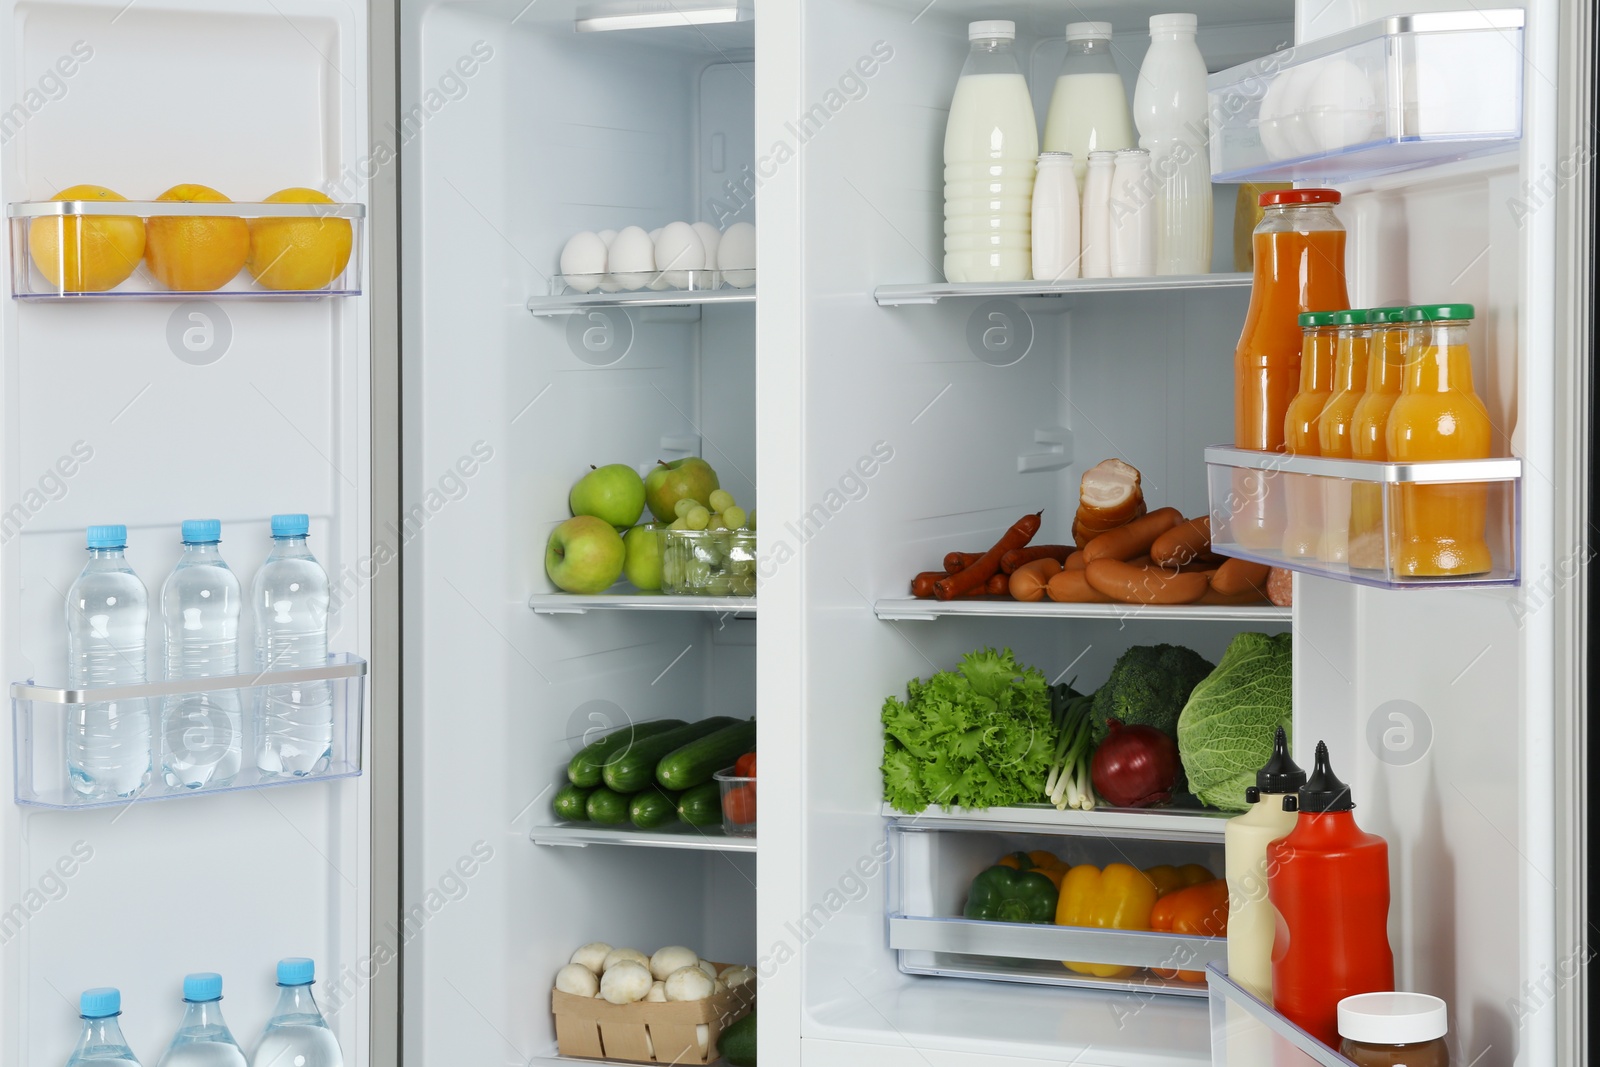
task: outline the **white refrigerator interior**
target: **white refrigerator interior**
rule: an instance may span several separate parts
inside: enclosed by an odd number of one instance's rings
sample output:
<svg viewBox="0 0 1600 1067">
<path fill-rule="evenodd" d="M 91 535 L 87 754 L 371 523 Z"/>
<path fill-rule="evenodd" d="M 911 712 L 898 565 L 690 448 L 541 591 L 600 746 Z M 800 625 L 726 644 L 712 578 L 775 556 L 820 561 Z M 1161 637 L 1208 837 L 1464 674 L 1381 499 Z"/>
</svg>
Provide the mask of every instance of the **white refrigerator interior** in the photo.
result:
<svg viewBox="0 0 1600 1067">
<path fill-rule="evenodd" d="M 0 547 L 0 656 L 7 679 L 60 687 L 65 681 L 64 595 L 83 566 L 86 525 L 126 523 L 129 561 L 150 592 L 149 680 L 162 679 L 159 590 L 179 556 L 183 518 L 220 518 L 223 554 L 245 588 L 270 549 L 269 516 L 287 511 L 310 514 L 310 547 L 334 581 L 348 580 L 328 623 L 331 650 L 369 656 L 367 598 L 355 573 L 371 542 L 368 299 L 193 299 L 0 300 L 0 450 L 5 522 Z M 156 1063 L 181 1019 L 184 973 L 221 972 L 230 1027 L 248 1053 L 276 1003 L 275 962 L 286 955 L 314 957 L 322 1006 L 350 1064 L 365 1064 L 369 1021 L 361 969 L 369 959 L 368 779 L 359 778 L 78 811 L 52 811 L 6 803 L 0 816 L 0 968 L 5 1062 L 64 1064 L 77 1038 L 79 991 L 108 984 L 122 989 L 122 1029 L 142 1062 Z M 293 186 L 329 189 L 363 157 L 367 138 L 365 6 L 313 0 L 174 0 L 152 5 L 10 2 L 0 5 L 0 49 L 8 58 L 0 196 L 7 204 L 48 199 L 65 187 L 90 182 L 145 201 L 182 182 L 203 183 L 244 202 Z M 253 630 L 247 606 L 241 628 L 241 670 L 250 670 Z M 361 202 L 361 189 L 345 189 L 338 199 Z M 7 728 L 5 764 L 17 755 Z"/>
</svg>

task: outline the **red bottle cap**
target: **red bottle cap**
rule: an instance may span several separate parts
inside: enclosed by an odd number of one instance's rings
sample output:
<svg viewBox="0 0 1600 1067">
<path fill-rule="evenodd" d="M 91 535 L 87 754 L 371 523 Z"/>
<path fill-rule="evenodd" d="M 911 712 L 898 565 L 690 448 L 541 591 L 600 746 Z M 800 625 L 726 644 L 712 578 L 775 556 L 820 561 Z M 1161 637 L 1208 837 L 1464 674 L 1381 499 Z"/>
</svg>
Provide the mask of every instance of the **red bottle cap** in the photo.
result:
<svg viewBox="0 0 1600 1067">
<path fill-rule="evenodd" d="M 1295 189 L 1271 191 L 1260 194 L 1259 205 L 1263 207 L 1285 205 L 1340 204 L 1342 197 L 1337 190 L 1317 188 Z"/>
</svg>

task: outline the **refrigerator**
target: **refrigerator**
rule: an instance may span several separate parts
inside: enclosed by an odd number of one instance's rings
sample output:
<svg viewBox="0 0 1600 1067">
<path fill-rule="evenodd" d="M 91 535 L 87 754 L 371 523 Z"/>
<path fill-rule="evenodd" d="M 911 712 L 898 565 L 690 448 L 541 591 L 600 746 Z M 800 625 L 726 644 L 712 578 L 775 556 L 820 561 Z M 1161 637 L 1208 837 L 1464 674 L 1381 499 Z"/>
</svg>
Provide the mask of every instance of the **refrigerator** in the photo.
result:
<svg viewBox="0 0 1600 1067">
<path fill-rule="evenodd" d="M 1112 456 L 1137 465 L 1150 498 L 1197 515 L 1209 510 L 1207 448 L 1231 443 L 1232 354 L 1251 293 L 1232 261 L 1235 184 L 1216 184 L 1212 274 L 993 291 L 943 282 L 941 147 L 970 20 L 1011 19 L 1041 125 L 1071 20 L 1106 20 L 1130 95 L 1158 4 L 920 0 L 665 4 L 579 0 L 11 2 L 0 43 L 15 60 L 0 109 L 0 188 L 10 209 L 89 181 L 146 202 L 178 182 L 202 182 L 246 205 L 293 185 L 357 206 L 353 264 L 327 291 L 280 299 L 242 275 L 215 294 L 165 292 L 143 269 L 103 299 L 51 295 L 27 262 L 27 213 L 10 218 L 13 299 L 2 302 L 6 528 L 0 550 L 15 803 L 5 806 L 0 936 L 5 1062 L 66 1062 L 82 988 L 119 985 L 132 1048 L 153 1064 L 177 1025 L 184 972 L 222 972 L 227 1017 L 247 1053 L 271 1011 L 277 958 L 314 956 L 318 998 L 351 1064 L 558 1064 L 552 978 L 579 945 L 688 946 L 707 959 L 757 968 L 761 1055 L 770 1063 L 1187 1065 L 1258 1062 L 1229 1049 L 1228 1026 L 1275 1026 L 1218 998 L 1020 981 L 979 950 L 956 966 L 906 933 L 907 901 L 949 898 L 973 842 L 1067 835 L 1131 848 L 1166 841 L 1216 857 L 1220 824 L 1112 813 L 893 813 L 883 803 L 881 704 L 976 647 L 1007 647 L 1049 676 L 1096 687 L 1128 646 L 1171 641 L 1215 660 L 1240 631 L 1294 634 L 1294 755 L 1327 740 L 1365 828 L 1390 841 L 1396 985 L 1445 998 L 1458 1063 L 1586 1063 L 1586 636 L 1593 81 L 1591 12 L 1543 0 L 1502 11 L 1333 0 L 1208 0 L 1193 7 L 1208 71 L 1236 69 L 1397 16 L 1450 15 L 1445 32 L 1479 31 L 1517 128 L 1450 146 L 1402 144 L 1393 168 L 1336 148 L 1318 154 L 1341 193 L 1352 303 L 1473 302 L 1474 375 L 1498 431 L 1495 455 L 1516 458 L 1511 574 L 1494 586 L 1397 590 L 1297 573 L 1293 609 L 1203 611 L 936 610 L 906 597 L 906 582 L 952 549 L 984 549 L 1018 516 L 1043 509 L 1042 542 L 1066 541 L 1083 471 Z M 266 555 L 271 514 L 308 512 L 312 547 L 336 591 L 327 629 L 343 700 L 341 776 L 99 807 L 43 804 L 64 705 L 62 598 L 81 565 L 84 526 L 125 521 L 131 562 L 154 595 L 177 559 L 180 519 L 221 518 L 224 555 L 245 583 Z M 652 466 L 699 455 L 758 520 L 755 598 L 561 593 L 546 574 L 545 544 L 591 465 Z M 605 730 L 656 718 L 757 717 L 763 803 L 755 838 L 570 824 L 550 810 L 570 757 Z M 755 284 L 577 293 L 559 274 L 571 235 L 678 221 L 756 225 Z M 1429 739 L 1401 760 L 1383 746 L 1394 712 Z M 1280 1044 L 1273 1062 L 1331 1062 Z"/>
</svg>

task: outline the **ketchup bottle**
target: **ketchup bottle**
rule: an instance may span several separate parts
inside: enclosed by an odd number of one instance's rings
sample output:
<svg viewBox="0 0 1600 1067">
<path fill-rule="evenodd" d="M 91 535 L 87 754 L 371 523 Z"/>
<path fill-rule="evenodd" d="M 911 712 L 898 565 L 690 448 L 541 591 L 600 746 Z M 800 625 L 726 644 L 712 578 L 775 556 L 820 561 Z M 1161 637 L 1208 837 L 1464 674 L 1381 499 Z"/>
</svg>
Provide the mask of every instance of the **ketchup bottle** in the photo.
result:
<svg viewBox="0 0 1600 1067">
<path fill-rule="evenodd" d="M 1285 797 L 1285 807 L 1297 802 L 1299 814 L 1292 832 L 1267 846 L 1268 896 L 1280 917 L 1273 942 L 1272 995 L 1275 1009 L 1330 1047 L 1339 1047 L 1337 1003 L 1347 996 L 1394 989 L 1393 957 L 1386 933 L 1390 895 L 1387 843 L 1381 837 L 1363 832 L 1354 821 L 1349 787 L 1331 772 L 1326 742 L 1317 743 L 1314 771 L 1295 797 Z"/>
</svg>

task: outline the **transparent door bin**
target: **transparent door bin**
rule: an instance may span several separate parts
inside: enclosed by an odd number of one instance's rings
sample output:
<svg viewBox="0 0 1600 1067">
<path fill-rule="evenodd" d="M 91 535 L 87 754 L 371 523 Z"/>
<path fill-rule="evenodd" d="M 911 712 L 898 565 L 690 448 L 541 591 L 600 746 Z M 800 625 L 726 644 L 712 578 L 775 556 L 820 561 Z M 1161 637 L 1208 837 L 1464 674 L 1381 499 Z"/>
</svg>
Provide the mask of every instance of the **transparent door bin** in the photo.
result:
<svg viewBox="0 0 1600 1067">
<path fill-rule="evenodd" d="M 9 208 L 12 297 L 25 300 L 94 299 L 204 299 L 219 298 L 296 299 L 359 295 L 362 291 L 365 206 L 360 204 L 125 201 L 68 201 L 14 202 Z M 251 257 L 262 257 L 262 266 L 248 260 L 233 276 L 209 288 L 173 288 L 161 282 L 149 263 L 151 219 L 241 219 L 251 230 Z M 181 261 L 177 252 L 173 258 L 180 280 L 204 284 L 205 264 Z M 145 257 L 128 262 L 127 251 L 139 247 L 138 232 L 143 227 Z"/>
<path fill-rule="evenodd" d="M 700 294 L 721 291 L 738 291 L 752 289 L 755 284 L 755 269 L 723 270 L 698 269 L 658 271 L 612 274 L 555 275 L 551 278 L 550 296 L 579 294 L 608 295 L 622 293 L 637 293 L 662 292 Z"/>
<path fill-rule="evenodd" d="M 963 914 L 972 879 L 1011 851 L 1050 851 L 1068 865 L 1126 863 L 1142 869 L 1163 864 L 1200 863 L 1220 877 L 1224 869 L 1222 844 L 1204 834 L 1120 832 L 1111 835 L 1096 827 L 1074 827 L 1043 834 L 978 822 L 922 826 L 913 821 L 891 820 L 888 829 L 891 854 L 886 924 L 888 947 L 897 951 L 900 971 L 913 974 L 1187 996 L 1206 996 L 1206 982 L 1160 977 L 1151 968 L 1200 972 L 1208 962 L 1226 959 L 1226 938 L 1154 932 L 966 919 Z M 1118 966 L 1119 971 L 1104 977 L 1068 970 L 1062 961 Z"/>
<path fill-rule="evenodd" d="M 1515 458 L 1419 463 L 1390 463 L 1293 456 L 1224 447 L 1206 449 L 1213 547 L 1221 554 L 1378 588 L 1516 585 L 1520 576 L 1519 536 L 1521 461 Z"/>
<path fill-rule="evenodd" d="M 1264 1064 L 1286 1067 L 1357 1067 L 1352 1061 L 1327 1046 L 1234 982 L 1227 976 L 1225 962 L 1213 962 L 1206 965 L 1206 984 L 1208 989 L 1212 1050 L 1211 1062 L 1217 1067 L 1257 1067 Z"/>
<path fill-rule="evenodd" d="M 1521 138 L 1524 12 L 1520 9 L 1489 9 L 1393 16 L 1268 56 L 1209 76 L 1210 157 L 1215 181 L 1291 181 L 1336 182 L 1416 168 L 1514 148 Z"/>
<path fill-rule="evenodd" d="M 362 773 L 362 740 L 366 661 L 347 653 L 330 654 L 326 667 L 80 690 L 35 685 L 32 681 L 13 683 L 11 690 L 14 725 L 14 799 L 19 805 L 59 809 L 125 806 L 131 802 L 197 796 L 357 776 Z M 126 796 L 82 796 L 73 786 L 68 764 L 69 725 L 96 702 L 145 700 L 151 725 L 151 767 L 148 784 Z M 255 708 L 272 693 L 284 700 L 315 698 L 318 685 L 326 685 L 332 713 L 328 756 L 320 760 L 308 755 L 303 774 L 287 768 L 279 745 L 258 745 Z M 192 787 L 168 783 L 163 774 L 163 750 L 183 746 L 201 754 L 198 763 L 215 763 L 210 752 L 233 748 L 230 705 L 236 701 L 239 709 L 238 770 L 226 783 Z M 229 698 L 201 713 L 201 723 L 163 730 L 163 718 L 171 725 L 178 700 L 200 694 Z M 259 764 L 272 764 L 275 774 L 263 769 Z M 219 757 L 226 766 L 229 754 Z"/>
</svg>

